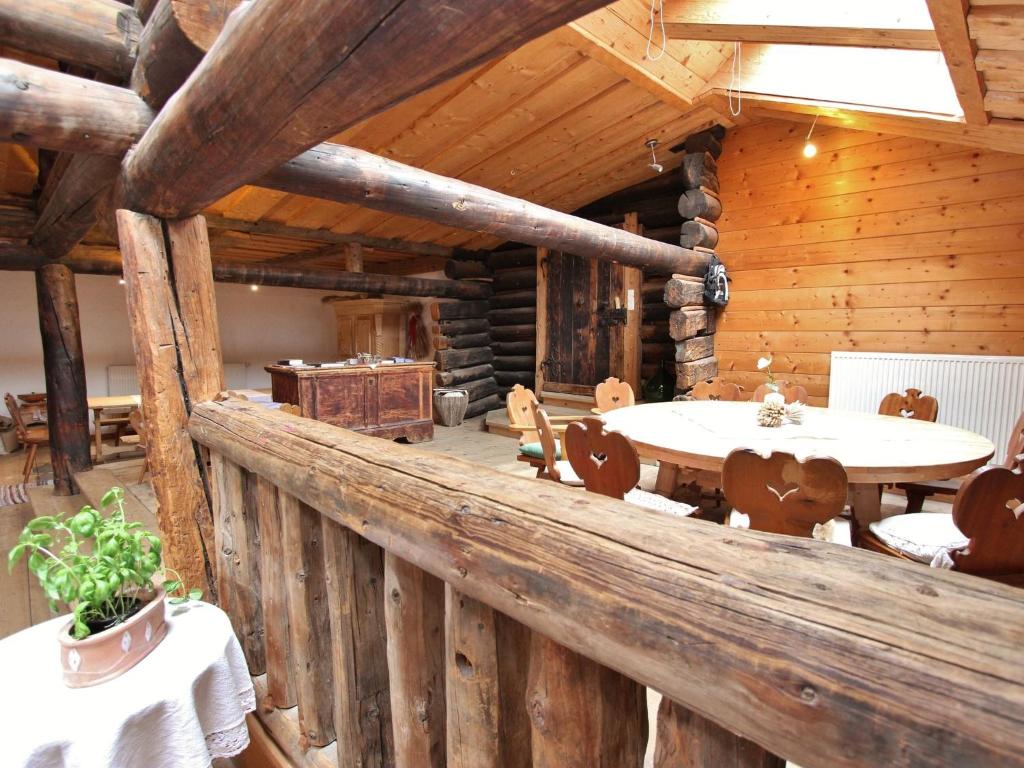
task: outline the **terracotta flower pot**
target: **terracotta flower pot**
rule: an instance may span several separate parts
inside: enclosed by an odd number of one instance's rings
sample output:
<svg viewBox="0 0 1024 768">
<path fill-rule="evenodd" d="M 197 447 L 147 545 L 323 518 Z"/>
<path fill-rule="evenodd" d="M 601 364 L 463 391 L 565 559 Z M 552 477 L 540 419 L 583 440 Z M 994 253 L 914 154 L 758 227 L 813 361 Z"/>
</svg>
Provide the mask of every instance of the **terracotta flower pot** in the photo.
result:
<svg viewBox="0 0 1024 768">
<path fill-rule="evenodd" d="M 115 678 L 138 663 L 160 643 L 166 634 L 165 609 L 165 594 L 162 588 L 148 594 L 151 598 L 139 611 L 124 622 L 104 631 L 89 636 L 81 640 L 75 639 L 70 633 L 73 621 L 63 625 L 58 637 L 60 643 L 64 682 L 68 687 L 75 688 L 92 686 Z M 142 600 L 146 599 L 146 595 L 139 595 Z"/>
</svg>

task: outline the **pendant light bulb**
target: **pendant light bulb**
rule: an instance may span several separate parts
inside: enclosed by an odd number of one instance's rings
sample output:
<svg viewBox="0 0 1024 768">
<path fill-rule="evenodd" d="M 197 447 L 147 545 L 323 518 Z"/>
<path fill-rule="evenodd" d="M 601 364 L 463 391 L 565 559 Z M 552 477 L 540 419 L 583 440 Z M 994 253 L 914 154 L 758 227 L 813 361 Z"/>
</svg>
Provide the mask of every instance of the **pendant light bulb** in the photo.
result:
<svg viewBox="0 0 1024 768">
<path fill-rule="evenodd" d="M 805 144 L 802 151 L 804 157 L 809 159 L 815 157 L 817 153 L 817 146 L 810 140 L 819 115 L 816 115 L 809 130 L 805 140 Z"/>
<path fill-rule="evenodd" d="M 257 292 L 259 290 L 259 286 L 256 284 L 251 284 L 249 289 L 253 292 Z"/>
<path fill-rule="evenodd" d="M 651 150 L 651 162 L 647 165 L 657 173 L 663 173 L 664 168 L 657 160 L 655 150 L 659 143 L 657 139 L 650 139 L 645 142 L 645 146 Z"/>
</svg>

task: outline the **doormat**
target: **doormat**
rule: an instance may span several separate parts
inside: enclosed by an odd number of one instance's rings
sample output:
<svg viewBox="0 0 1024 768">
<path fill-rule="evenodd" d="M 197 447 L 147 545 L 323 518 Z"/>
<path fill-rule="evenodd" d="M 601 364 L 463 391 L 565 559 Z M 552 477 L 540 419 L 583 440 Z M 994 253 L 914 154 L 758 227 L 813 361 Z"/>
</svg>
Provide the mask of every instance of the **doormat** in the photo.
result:
<svg viewBox="0 0 1024 768">
<path fill-rule="evenodd" d="M 47 485 L 52 485 L 52 481 L 48 481 L 43 483 L 38 483 L 29 484 L 23 483 L 0 485 L 0 507 L 28 503 L 30 500 L 26 488 Z"/>
</svg>

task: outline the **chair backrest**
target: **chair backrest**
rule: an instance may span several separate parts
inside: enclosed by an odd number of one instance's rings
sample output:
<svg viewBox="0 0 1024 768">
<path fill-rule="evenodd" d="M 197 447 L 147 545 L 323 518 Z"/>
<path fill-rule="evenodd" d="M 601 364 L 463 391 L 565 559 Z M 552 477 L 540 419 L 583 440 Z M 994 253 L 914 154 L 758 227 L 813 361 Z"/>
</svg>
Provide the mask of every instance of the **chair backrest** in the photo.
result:
<svg viewBox="0 0 1024 768">
<path fill-rule="evenodd" d="M 693 388 L 690 393 L 693 399 L 700 400 L 739 401 L 743 400 L 743 388 L 737 384 L 725 381 L 716 377 L 711 379 L 698 382 Z"/>
<path fill-rule="evenodd" d="M 605 431 L 603 422 L 599 418 L 587 417 L 580 421 L 570 423 L 567 427 L 563 444 L 563 451 L 577 475 L 583 480 L 586 490 L 619 499 L 623 499 L 626 493 L 637 486 L 640 476 L 640 463 L 636 449 L 625 435 L 614 431 Z"/>
<path fill-rule="evenodd" d="M 938 401 L 931 395 L 922 395 L 920 389 L 908 388 L 905 394 L 889 393 L 881 401 L 878 412 L 880 415 L 897 416 L 932 422 L 936 421 L 938 413 Z"/>
<path fill-rule="evenodd" d="M 783 395 L 785 404 L 790 404 L 796 402 L 806 403 L 808 395 L 806 390 L 803 386 L 790 384 L 788 381 L 777 381 L 778 392 Z M 764 402 L 766 396 L 770 393 L 774 391 L 768 384 L 763 384 L 755 389 L 752 399 L 755 402 Z"/>
<path fill-rule="evenodd" d="M 18 403 L 12 394 L 6 393 L 4 397 L 5 404 L 13 421 L 18 438 L 23 440 L 27 438 L 27 428 L 24 422 Z"/>
<path fill-rule="evenodd" d="M 535 421 L 532 408 L 538 401 L 533 391 L 516 383 L 507 394 L 506 401 L 506 408 L 510 427 L 516 428 L 521 431 L 520 443 L 538 442 L 539 438 L 537 434 Z"/>
<path fill-rule="evenodd" d="M 811 457 L 799 462 L 792 454 L 777 452 L 766 458 L 750 449 L 736 449 L 728 455 L 723 466 L 723 490 L 729 502 L 736 510 L 749 516 L 751 529 L 803 537 L 811 537 L 815 524 L 823 524 L 842 513 L 847 499 L 848 489 L 847 473 L 839 462 L 829 457 Z"/>
<path fill-rule="evenodd" d="M 635 405 L 635 396 L 632 388 L 628 382 L 624 382 L 614 377 L 610 377 L 597 385 L 595 389 L 595 400 L 597 409 L 601 412 L 605 413 L 616 409 Z"/>
<path fill-rule="evenodd" d="M 548 476 L 557 482 L 561 481 L 561 475 L 556 465 L 556 443 L 553 431 L 546 412 L 540 406 L 538 402 L 534 399 L 530 406 L 539 440 L 541 444 Z"/>
<path fill-rule="evenodd" d="M 953 503 L 953 522 L 970 542 L 964 549 L 950 553 L 957 570 L 981 576 L 1024 575 L 1024 477 L 1020 470 L 1012 470 L 1005 467 L 986 467 L 975 471 L 960 487 Z"/>
<path fill-rule="evenodd" d="M 131 411 L 129 415 L 129 422 L 132 428 L 139 437 L 139 445 L 145 449 L 147 442 L 147 431 L 141 410 L 136 408 Z"/>
<path fill-rule="evenodd" d="M 1021 457 L 1024 453 L 1024 412 L 1022 412 L 1018 418 L 1011 432 L 1007 453 L 1003 466 L 1013 470 L 1021 467 L 1023 459 Z"/>
</svg>

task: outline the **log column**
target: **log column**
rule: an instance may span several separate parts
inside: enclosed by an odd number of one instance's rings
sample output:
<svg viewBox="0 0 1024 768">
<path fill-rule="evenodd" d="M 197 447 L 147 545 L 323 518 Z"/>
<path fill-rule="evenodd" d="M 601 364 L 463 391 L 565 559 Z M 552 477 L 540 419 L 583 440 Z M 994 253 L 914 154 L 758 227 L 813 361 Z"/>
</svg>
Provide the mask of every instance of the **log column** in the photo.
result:
<svg viewBox="0 0 1024 768">
<path fill-rule="evenodd" d="M 179 572 L 187 583 L 216 598 L 216 585 L 213 577 L 214 543 L 208 472 L 203 454 L 187 433 L 188 416 L 194 404 L 211 399 L 224 387 L 209 245 L 205 222 L 201 216 L 170 222 L 120 209 L 117 218 L 129 314 L 144 412 L 148 429 L 148 454 L 153 484 L 158 503 L 158 525 L 163 539 L 165 561 Z"/>
<path fill-rule="evenodd" d="M 45 373 L 49 435 L 55 490 L 56 495 L 70 495 L 74 493 L 72 473 L 91 469 L 91 464 L 86 385 L 77 296 L 73 272 L 66 266 L 51 263 L 36 271 L 37 294 Z"/>
</svg>

